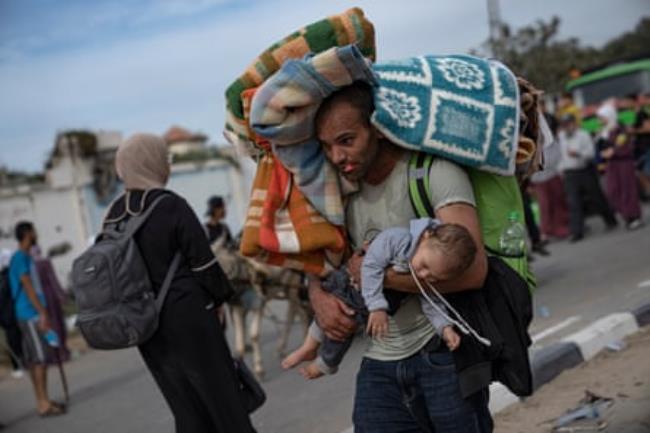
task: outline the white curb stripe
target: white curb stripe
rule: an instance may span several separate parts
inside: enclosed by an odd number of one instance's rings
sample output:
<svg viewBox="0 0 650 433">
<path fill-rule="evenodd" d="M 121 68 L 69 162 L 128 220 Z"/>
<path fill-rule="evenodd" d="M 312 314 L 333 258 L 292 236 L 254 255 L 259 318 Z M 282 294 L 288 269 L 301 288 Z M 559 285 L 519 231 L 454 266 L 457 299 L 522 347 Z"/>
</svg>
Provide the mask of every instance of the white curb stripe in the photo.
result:
<svg viewBox="0 0 650 433">
<path fill-rule="evenodd" d="M 557 324 L 542 331 L 535 335 L 530 338 L 534 344 L 543 339 L 581 320 L 581 316 L 572 316 Z"/>
<path fill-rule="evenodd" d="M 581 352 L 584 360 L 586 361 L 592 358 L 608 344 L 633 333 L 638 330 L 638 325 L 633 314 L 626 312 L 624 313 L 616 313 L 608 315 L 582 330 L 565 337 L 562 341 L 573 343 L 577 345 Z"/>
<path fill-rule="evenodd" d="M 650 280 L 646 280 L 639 283 L 638 286 L 640 288 L 650 287 Z"/>
</svg>

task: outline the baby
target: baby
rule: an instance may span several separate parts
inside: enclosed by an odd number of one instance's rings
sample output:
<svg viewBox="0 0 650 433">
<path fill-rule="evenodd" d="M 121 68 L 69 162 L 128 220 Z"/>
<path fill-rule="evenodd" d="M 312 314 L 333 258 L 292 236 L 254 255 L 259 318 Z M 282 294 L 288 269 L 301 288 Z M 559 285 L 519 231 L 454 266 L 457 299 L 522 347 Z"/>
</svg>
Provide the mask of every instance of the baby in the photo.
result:
<svg viewBox="0 0 650 433">
<path fill-rule="evenodd" d="M 335 271 L 322 282 L 323 288 L 343 300 L 355 313 L 355 319 L 360 325 L 367 324 L 367 332 L 374 338 L 381 338 L 388 332 L 389 304 L 383 293 L 383 282 L 386 268 L 391 267 L 398 272 L 409 273 L 411 267 L 419 279 L 435 284 L 456 279 L 473 263 L 476 253 L 475 243 L 465 227 L 455 224 L 444 224 L 429 218 L 411 220 L 410 230 L 400 227 L 390 228 L 381 232 L 370 245 L 363 260 L 361 272 L 361 293 L 350 286 L 346 271 Z M 283 368 L 292 368 L 304 361 L 314 361 L 300 371 L 305 378 L 314 379 L 326 374 L 335 373 L 345 353 L 350 346 L 353 336 L 342 342 L 329 340 L 315 322 L 310 327 L 308 335 L 301 347 L 287 357 L 282 363 Z M 460 345 L 460 337 L 447 319 L 444 306 L 437 303 L 435 307 L 421 295 L 422 310 L 450 350 L 455 350 Z"/>
</svg>

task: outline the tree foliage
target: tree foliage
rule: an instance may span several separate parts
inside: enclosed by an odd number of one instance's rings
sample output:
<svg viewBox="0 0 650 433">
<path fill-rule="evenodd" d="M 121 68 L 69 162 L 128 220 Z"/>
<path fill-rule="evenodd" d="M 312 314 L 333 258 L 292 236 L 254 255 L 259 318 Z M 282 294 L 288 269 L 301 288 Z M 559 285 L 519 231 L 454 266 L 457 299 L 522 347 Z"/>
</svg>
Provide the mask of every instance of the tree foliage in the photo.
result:
<svg viewBox="0 0 650 433">
<path fill-rule="evenodd" d="M 472 50 L 473 54 L 490 55 L 502 61 L 516 73 L 526 78 L 538 87 L 549 93 L 561 92 L 567 81 L 571 79 L 571 71 L 587 71 L 611 63 L 644 56 L 650 56 L 650 17 L 643 17 L 633 31 L 627 32 L 609 41 L 601 49 L 582 45 L 577 38 L 558 38 L 561 21 L 559 17 L 555 16 L 547 21 L 539 20 L 532 24 L 513 31 L 508 25 L 503 25 L 500 39 L 487 41 L 477 50 Z"/>
</svg>

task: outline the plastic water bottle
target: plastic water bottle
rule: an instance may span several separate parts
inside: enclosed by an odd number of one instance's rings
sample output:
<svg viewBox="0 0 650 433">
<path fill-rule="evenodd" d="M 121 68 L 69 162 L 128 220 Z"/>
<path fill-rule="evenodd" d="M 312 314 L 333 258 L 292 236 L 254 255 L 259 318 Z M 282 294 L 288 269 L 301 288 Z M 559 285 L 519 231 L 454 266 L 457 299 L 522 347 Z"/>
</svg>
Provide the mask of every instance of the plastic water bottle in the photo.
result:
<svg viewBox="0 0 650 433">
<path fill-rule="evenodd" d="M 51 347 L 58 348 L 60 344 L 59 338 L 57 334 L 54 330 L 50 329 L 44 334 L 44 338 Z"/>
<path fill-rule="evenodd" d="M 525 241 L 525 231 L 523 225 L 518 221 L 519 217 L 518 212 L 511 212 L 508 216 L 509 225 L 502 231 L 499 240 L 499 247 L 502 253 L 507 256 L 523 256 L 524 254 L 526 244 Z"/>
</svg>

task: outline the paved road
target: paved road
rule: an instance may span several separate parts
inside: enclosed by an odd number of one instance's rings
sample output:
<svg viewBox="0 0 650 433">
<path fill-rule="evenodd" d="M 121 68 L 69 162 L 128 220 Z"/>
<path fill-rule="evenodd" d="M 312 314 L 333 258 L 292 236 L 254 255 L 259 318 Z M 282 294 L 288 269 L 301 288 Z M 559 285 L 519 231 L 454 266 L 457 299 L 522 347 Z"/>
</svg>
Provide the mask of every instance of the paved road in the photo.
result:
<svg viewBox="0 0 650 433">
<path fill-rule="evenodd" d="M 533 264 L 541 284 L 535 295 L 537 315 L 532 326 L 532 334 L 537 336 L 536 349 L 552 342 L 608 313 L 623 310 L 650 300 L 650 226 L 632 233 L 621 229 L 606 234 L 599 220 L 593 220 L 591 234 L 580 243 L 561 242 L 550 246 L 551 257 L 537 259 Z M 92 352 L 69 364 L 67 369 L 72 390 L 72 403 L 69 415 L 56 419 L 42 420 L 33 415 L 31 390 L 27 380 L 0 379 L 0 420 L 9 426 L 2 433 L 74 433 L 101 432 L 169 433 L 173 431 L 171 416 L 136 352 L 129 350 L 108 353 Z M 275 326 L 267 321 L 263 338 L 267 372 L 265 386 L 269 395 L 268 403 L 255 415 L 254 420 L 260 432 L 303 433 L 338 433 L 350 426 L 355 373 L 363 350 L 363 340 L 354 345 L 337 375 L 316 382 L 306 383 L 296 374 L 282 372 L 274 355 Z M 292 337 L 292 344 L 296 345 L 300 338 L 297 328 Z M 60 392 L 52 370 L 56 396 Z M 282 310 L 280 305 L 272 305 L 275 312 Z"/>
</svg>

